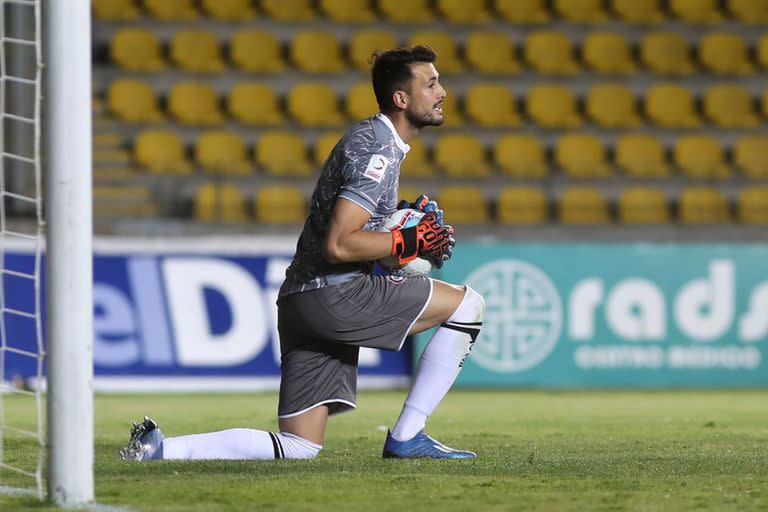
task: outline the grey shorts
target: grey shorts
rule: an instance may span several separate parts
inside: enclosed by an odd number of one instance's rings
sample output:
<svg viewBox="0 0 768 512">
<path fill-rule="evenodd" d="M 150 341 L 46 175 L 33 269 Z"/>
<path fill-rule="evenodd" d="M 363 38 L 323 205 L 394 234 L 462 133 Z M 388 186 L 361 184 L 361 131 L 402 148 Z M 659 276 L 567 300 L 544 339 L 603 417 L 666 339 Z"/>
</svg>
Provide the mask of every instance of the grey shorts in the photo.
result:
<svg viewBox="0 0 768 512">
<path fill-rule="evenodd" d="M 281 380 L 278 417 L 296 416 L 319 405 L 328 405 L 331 415 L 346 412 L 356 406 L 358 347 L 369 347 L 395 351 L 400 350 L 411 327 L 425 310 L 432 293 L 432 280 L 424 276 L 415 276 L 398 280 L 392 277 L 364 275 L 343 283 L 305 292 L 280 297 L 278 301 L 278 326 L 281 350 Z"/>
</svg>

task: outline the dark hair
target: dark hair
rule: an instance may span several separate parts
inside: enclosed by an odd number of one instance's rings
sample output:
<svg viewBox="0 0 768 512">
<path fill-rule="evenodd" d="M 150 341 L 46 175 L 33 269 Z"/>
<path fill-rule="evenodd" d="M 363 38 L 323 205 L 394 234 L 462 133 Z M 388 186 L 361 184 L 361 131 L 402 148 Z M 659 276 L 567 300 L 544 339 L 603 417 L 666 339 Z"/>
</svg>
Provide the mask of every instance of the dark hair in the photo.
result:
<svg viewBox="0 0 768 512">
<path fill-rule="evenodd" d="M 419 62 L 433 63 L 438 57 L 431 47 L 424 45 L 419 45 L 412 48 L 399 48 L 374 52 L 371 57 L 372 69 L 372 83 L 377 102 L 381 111 L 390 111 L 394 106 L 393 97 L 394 91 L 405 89 L 413 76 L 410 65 Z"/>
</svg>

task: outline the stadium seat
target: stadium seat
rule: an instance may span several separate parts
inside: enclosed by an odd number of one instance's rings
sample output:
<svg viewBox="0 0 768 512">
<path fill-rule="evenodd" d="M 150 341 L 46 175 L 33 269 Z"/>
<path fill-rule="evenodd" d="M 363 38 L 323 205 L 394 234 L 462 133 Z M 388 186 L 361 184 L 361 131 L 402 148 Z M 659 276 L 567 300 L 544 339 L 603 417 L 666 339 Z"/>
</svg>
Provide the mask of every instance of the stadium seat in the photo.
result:
<svg viewBox="0 0 768 512">
<path fill-rule="evenodd" d="M 605 150 L 599 139 L 595 135 L 576 133 L 569 133 L 560 137 L 555 148 L 555 163 L 568 175 L 573 178 L 602 178 L 611 176 L 612 170 L 606 159 Z"/>
<path fill-rule="evenodd" d="M 556 31 L 540 30 L 530 34 L 524 42 L 524 55 L 527 62 L 535 71 L 542 74 L 559 75 L 571 75 L 579 72 L 579 64 L 574 60 L 572 44 L 564 34 Z"/>
<path fill-rule="evenodd" d="M 727 199 L 718 189 L 704 186 L 698 186 L 694 187 L 687 187 L 681 192 L 679 200 L 679 220 L 685 224 L 716 224 L 729 222 L 730 216 Z"/>
<path fill-rule="evenodd" d="M 445 212 L 445 219 L 448 224 L 481 224 L 489 221 L 489 217 L 488 206 L 479 187 L 468 185 L 455 185 L 453 186 L 446 186 L 441 189 L 437 199 L 441 207 Z"/>
<path fill-rule="evenodd" d="M 669 0 L 669 7 L 672 13 L 686 23 L 699 24 L 708 24 L 718 22 L 722 20 L 722 15 L 718 8 L 718 0 Z"/>
<path fill-rule="evenodd" d="M 245 201 L 240 190 L 233 185 L 225 184 L 218 185 L 210 183 L 206 183 L 199 188 L 196 194 L 194 204 L 194 215 L 196 220 L 206 222 L 242 223 L 247 220 Z"/>
<path fill-rule="evenodd" d="M 607 15 L 603 9 L 603 2 L 600 0 L 554 0 L 554 10 L 567 21 L 575 23 L 599 23 L 607 20 Z"/>
<path fill-rule="evenodd" d="M 242 82 L 236 84 L 231 90 L 228 97 L 228 109 L 230 116 L 239 122 L 246 125 L 275 125 L 283 123 L 283 116 L 280 110 L 277 95 L 269 86 L 255 82 Z"/>
<path fill-rule="evenodd" d="M 635 108 L 635 99 L 630 91 L 625 86 L 618 84 L 601 84 L 592 87 L 588 92 L 586 98 L 586 112 L 591 119 L 600 126 L 606 128 L 631 128 L 640 125 L 640 119 Z"/>
<path fill-rule="evenodd" d="M 746 46 L 743 39 L 736 34 L 723 32 L 716 32 L 705 35 L 698 43 L 699 57 L 704 67 L 712 73 L 720 75 L 746 75 L 754 72 L 754 68 L 749 59 Z"/>
<path fill-rule="evenodd" d="M 720 179 L 729 177 L 730 169 L 725 161 L 723 151 L 717 140 L 707 135 L 685 135 L 678 138 L 674 150 L 674 156 L 676 164 L 685 175 L 694 179 Z"/>
<path fill-rule="evenodd" d="M 240 135 L 234 132 L 220 130 L 203 132 L 197 140 L 195 148 L 195 161 L 208 173 L 243 175 L 251 174 L 253 165 L 248 161 L 246 145 Z"/>
<path fill-rule="evenodd" d="M 618 215 L 620 222 L 628 224 L 664 224 L 670 221 L 669 209 L 663 192 L 657 188 L 640 186 L 623 189 L 619 197 L 618 204 Z"/>
<path fill-rule="evenodd" d="M 303 223 L 307 214 L 307 209 L 300 189 L 293 186 L 275 185 L 262 187 L 255 193 L 254 206 L 256 219 L 261 222 L 281 224 L 284 223 Z"/>
<path fill-rule="evenodd" d="M 255 159 L 258 165 L 270 174 L 280 176 L 309 176 L 312 172 L 307 150 L 304 139 L 295 133 L 286 131 L 269 131 L 262 134 L 258 140 L 255 150 Z"/>
<path fill-rule="evenodd" d="M 689 75 L 695 72 L 688 45 L 681 35 L 674 32 L 653 32 L 645 35 L 642 40 L 640 52 L 642 62 L 653 73 L 664 75 L 679 76 Z"/>
<path fill-rule="evenodd" d="M 301 31 L 296 34 L 290 44 L 290 52 L 291 58 L 298 68 L 308 73 L 338 73 L 344 70 L 345 65 L 341 55 L 341 49 L 338 41 L 332 33 L 324 31 Z"/>
<path fill-rule="evenodd" d="M 448 134 L 440 137 L 435 145 L 435 164 L 446 174 L 453 177 L 485 177 L 490 175 L 490 170 L 485 158 L 485 150 L 479 139 L 467 134 Z"/>
<path fill-rule="evenodd" d="M 671 84 L 660 84 L 652 86 L 647 90 L 645 100 L 645 111 L 650 120 L 662 127 L 669 128 L 694 128 L 700 126 L 700 120 L 694 110 L 692 93 L 681 85 Z"/>
<path fill-rule="evenodd" d="M 665 20 L 665 16 L 660 7 L 660 0 L 612 0 L 611 6 L 620 19 L 625 23 L 639 25 L 650 25 L 659 23 Z"/>
<path fill-rule="evenodd" d="M 143 4 L 145 8 L 151 15 L 154 18 L 161 21 L 190 21 L 198 18 L 198 13 L 193 4 L 193 0 L 143 0 Z"/>
<path fill-rule="evenodd" d="M 417 137 L 410 140 L 409 143 L 410 149 L 401 165 L 400 171 L 401 177 L 429 177 L 433 176 L 433 169 L 431 164 L 428 159 L 427 150 L 421 138 Z M 416 200 L 415 197 L 410 200 Z"/>
<path fill-rule="evenodd" d="M 331 20 L 335 22 L 344 23 L 365 23 L 374 21 L 376 17 L 375 13 L 372 11 L 370 2 L 367 0 L 320 0 L 319 5 L 321 12 Z"/>
<path fill-rule="evenodd" d="M 168 111 L 182 124 L 197 126 L 208 126 L 220 124 L 224 119 L 219 107 L 219 102 L 215 92 L 207 83 L 189 81 L 176 83 L 169 92 L 168 105 Z"/>
<path fill-rule="evenodd" d="M 498 221 L 503 224 L 514 225 L 523 225 L 538 224 L 547 220 L 548 214 L 547 200 L 542 190 L 538 188 L 528 187 L 518 187 L 506 186 L 502 190 L 497 200 L 497 213 Z"/>
<path fill-rule="evenodd" d="M 343 120 L 342 116 L 338 109 L 338 103 L 335 92 L 328 86 L 320 82 L 305 82 L 295 85 L 289 92 L 287 98 L 287 110 L 290 115 L 303 126 L 312 127 L 322 127 L 337 126 L 341 124 Z"/>
<path fill-rule="evenodd" d="M 397 23 L 415 24 L 428 23 L 434 21 L 434 15 L 429 6 L 429 0 L 378 0 L 378 6 L 380 11 L 386 19 L 392 22 Z"/>
<path fill-rule="evenodd" d="M 487 9 L 485 0 L 436 0 L 436 6 L 437 10 L 445 20 L 451 23 L 463 24 L 482 23 L 488 22 L 491 18 L 491 14 Z"/>
<path fill-rule="evenodd" d="M 464 66 L 459 57 L 457 46 L 452 35 L 446 32 L 438 31 L 418 31 L 412 33 L 407 42 L 407 46 L 428 45 L 435 51 L 438 56 L 438 60 L 436 64 L 438 71 L 442 74 L 448 74 L 457 73 L 463 70 Z"/>
<path fill-rule="evenodd" d="M 704 98 L 704 112 L 716 125 L 728 128 L 748 128 L 757 126 L 758 120 L 752 108 L 752 100 L 748 91 L 740 85 L 731 84 L 727 85 L 716 85 L 707 89 Z"/>
<path fill-rule="evenodd" d="M 597 189 L 590 187 L 570 187 L 563 192 L 558 202 L 558 211 L 560 221 L 566 224 L 601 224 L 609 222 L 609 216 L 608 205 L 604 197 Z"/>
<path fill-rule="evenodd" d="M 371 68 L 370 58 L 375 51 L 390 49 L 397 46 L 397 41 L 395 35 L 390 32 L 382 30 L 362 30 L 355 33 L 349 41 L 349 49 L 348 47 L 349 58 L 354 67 L 360 71 L 369 72 Z"/>
<path fill-rule="evenodd" d="M 599 32 L 595 31 L 588 34 L 584 41 L 582 50 L 584 62 L 590 70 L 602 74 L 625 75 L 635 73 L 636 66 L 632 59 L 630 48 L 624 36 L 614 32 Z"/>
<path fill-rule="evenodd" d="M 320 169 L 330 154 L 333 149 L 343 136 L 342 132 L 333 131 L 331 132 L 326 132 L 320 135 L 316 140 L 313 146 L 313 163 Z"/>
<path fill-rule="evenodd" d="M 424 194 L 428 195 L 431 199 L 433 195 L 430 191 L 425 191 L 421 187 L 417 187 L 405 185 L 402 184 L 402 178 L 398 187 L 398 200 L 406 200 L 412 203 L 419 195 Z"/>
<path fill-rule="evenodd" d="M 581 125 L 581 119 L 576 110 L 576 103 L 573 95 L 567 87 L 560 85 L 537 85 L 530 89 L 526 97 L 526 108 L 529 116 L 539 125 L 545 128 L 562 128 L 577 127 Z"/>
<path fill-rule="evenodd" d="M 92 0 L 92 6 L 94 18 L 105 21 L 134 21 L 138 19 L 140 15 L 139 10 L 134 0 Z"/>
<path fill-rule="evenodd" d="M 763 116 L 768 117 L 768 89 L 764 90 L 764 91 L 762 95 L 761 102 L 761 111 Z"/>
<path fill-rule="evenodd" d="M 285 64 L 281 56 L 280 44 L 274 35 L 267 32 L 252 30 L 243 30 L 236 33 L 231 41 L 230 52 L 233 63 L 242 71 L 253 73 L 279 73 L 285 69 Z"/>
<path fill-rule="evenodd" d="M 154 92 L 150 84 L 141 80 L 127 79 L 119 79 L 111 83 L 107 93 L 107 101 L 110 112 L 121 120 L 131 122 L 161 122 L 165 117 L 158 109 Z"/>
<path fill-rule="evenodd" d="M 543 0 L 495 0 L 494 4 L 496 10 L 506 22 L 517 24 L 536 24 L 545 23 L 550 20 L 550 15 L 543 4 Z"/>
<path fill-rule="evenodd" d="M 735 163 L 742 172 L 747 176 L 751 178 L 768 178 L 768 150 L 768 136 L 764 135 L 747 135 L 738 139 L 733 149 L 733 158 Z"/>
<path fill-rule="evenodd" d="M 126 71 L 147 72 L 164 70 L 167 64 L 161 56 L 160 43 L 156 36 L 148 30 L 135 28 L 125 28 L 116 32 L 110 42 L 110 60 Z"/>
<path fill-rule="evenodd" d="M 379 113 L 379 109 L 370 81 L 365 82 L 361 82 L 352 86 L 347 93 L 346 98 L 346 112 L 351 121 L 358 121 Z"/>
<path fill-rule="evenodd" d="M 478 125 L 484 127 L 508 127 L 520 125 L 520 119 L 517 112 L 516 101 L 510 90 L 505 85 L 489 84 L 477 84 L 470 87 L 465 96 L 465 110 L 468 116 Z"/>
<path fill-rule="evenodd" d="M 743 187 L 739 193 L 737 203 L 739 220 L 744 223 L 764 225 L 768 225 L 768 187 L 764 186 Z"/>
<path fill-rule="evenodd" d="M 469 34 L 465 43 L 465 56 L 468 64 L 481 74 L 508 75 L 517 73 L 520 67 L 516 57 L 515 48 L 511 39 L 503 32 L 476 31 Z"/>
<path fill-rule="evenodd" d="M 768 33 L 761 36 L 757 45 L 756 52 L 757 62 L 764 68 L 768 69 Z"/>
<path fill-rule="evenodd" d="M 728 0 L 728 9 L 740 22 L 751 24 L 768 24 L 768 0 Z"/>
<path fill-rule="evenodd" d="M 231 22 L 241 22 L 248 21 L 254 18 L 256 14 L 255 10 L 252 6 L 251 0 L 201 0 L 201 6 L 208 15 L 217 20 Z"/>
<path fill-rule="evenodd" d="M 209 72 L 213 73 L 221 71 L 226 67 L 221 55 L 221 50 L 215 35 L 207 30 L 181 30 L 175 33 L 170 43 L 170 57 L 182 70 L 196 72 Z"/>
<path fill-rule="evenodd" d="M 516 178 L 540 179 L 546 176 L 547 168 L 544 153 L 538 138 L 532 135 L 516 134 L 507 134 L 500 137 L 494 145 L 494 161 L 504 175 Z"/>
<path fill-rule="evenodd" d="M 134 142 L 133 155 L 135 161 L 141 166 L 154 173 L 185 174 L 191 172 L 191 166 L 186 157 L 186 151 L 182 141 L 177 133 L 165 130 L 147 130 L 138 134 Z"/>
<path fill-rule="evenodd" d="M 455 92 L 448 87 L 444 86 L 446 93 L 442 107 L 444 119 L 444 127 L 460 127 L 464 122 L 464 117 L 460 110 L 458 96 Z"/>
<path fill-rule="evenodd" d="M 651 135 L 643 134 L 628 134 L 619 137 L 614 148 L 616 164 L 627 174 L 632 177 L 641 179 L 652 178 L 665 178 L 669 176 L 670 169 L 666 162 L 663 145 L 657 138 Z"/>
<path fill-rule="evenodd" d="M 262 9 L 272 20 L 280 22 L 300 22 L 313 20 L 316 16 L 311 4 L 311 0 L 262 0 L 259 2 Z"/>
</svg>

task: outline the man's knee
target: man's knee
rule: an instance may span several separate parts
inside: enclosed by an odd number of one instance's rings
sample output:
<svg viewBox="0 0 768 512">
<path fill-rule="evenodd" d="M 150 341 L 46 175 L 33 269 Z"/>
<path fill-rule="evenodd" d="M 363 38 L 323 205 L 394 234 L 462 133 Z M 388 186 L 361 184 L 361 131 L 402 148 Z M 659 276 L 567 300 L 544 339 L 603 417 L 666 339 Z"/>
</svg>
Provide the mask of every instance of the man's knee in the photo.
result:
<svg viewBox="0 0 768 512">
<path fill-rule="evenodd" d="M 288 432 L 280 432 L 278 433 L 270 433 L 278 458 L 293 459 L 312 459 L 316 457 L 322 449 L 322 445 L 317 444 L 299 436 Z"/>
<path fill-rule="evenodd" d="M 462 299 L 451 315 L 448 320 L 468 322 L 482 322 L 484 318 L 485 304 L 484 298 L 474 289 L 467 285 L 463 285 L 464 293 Z"/>
</svg>

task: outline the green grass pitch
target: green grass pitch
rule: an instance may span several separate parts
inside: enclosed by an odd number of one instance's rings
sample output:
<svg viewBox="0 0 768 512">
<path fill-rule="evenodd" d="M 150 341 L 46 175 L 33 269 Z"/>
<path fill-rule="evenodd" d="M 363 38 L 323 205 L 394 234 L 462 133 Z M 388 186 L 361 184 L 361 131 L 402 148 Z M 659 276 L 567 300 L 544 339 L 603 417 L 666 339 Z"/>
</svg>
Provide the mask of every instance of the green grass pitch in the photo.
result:
<svg viewBox="0 0 768 512">
<path fill-rule="evenodd" d="M 491 510 L 590 511 L 768 510 L 768 391 L 573 392 L 453 390 L 430 421 L 429 432 L 447 444 L 478 451 L 477 461 L 381 460 L 384 428 L 394 421 L 406 392 L 361 392 L 356 412 L 331 419 L 323 452 L 314 461 L 244 461 L 128 463 L 118 460 L 117 451 L 126 440 L 130 421 L 147 414 L 155 417 L 168 436 L 240 426 L 275 429 L 276 394 L 180 395 L 100 395 L 96 397 L 96 490 L 98 503 L 148 511 L 323 510 L 346 511 L 400 510 L 479 511 Z M 18 465 L 34 466 L 33 442 L 6 435 L 5 458 Z M 27 398 L 5 397 L 5 421 L 21 425 L 34 421 L 33 403 Z M 0 510 L 48 510 L 51 506 L 30 499 L 0 495 Z M 6 471 L 0 473 L 0 485 L 16 487 L 32 483 Z"/>
</svg>

